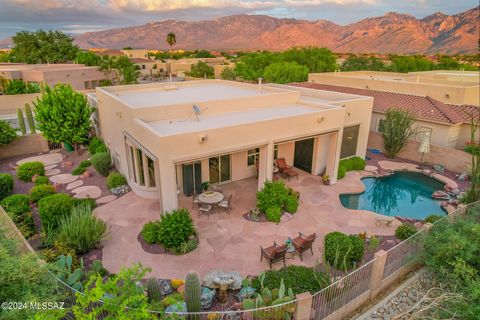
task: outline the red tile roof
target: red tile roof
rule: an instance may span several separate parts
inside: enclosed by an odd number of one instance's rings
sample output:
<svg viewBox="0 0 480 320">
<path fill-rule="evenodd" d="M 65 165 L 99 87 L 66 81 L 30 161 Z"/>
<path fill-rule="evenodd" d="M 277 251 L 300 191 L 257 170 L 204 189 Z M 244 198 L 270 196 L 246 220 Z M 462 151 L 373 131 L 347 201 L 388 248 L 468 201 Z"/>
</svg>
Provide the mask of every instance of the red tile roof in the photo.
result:
<svg viewBox="0 0 480 320">
<path fill-rule="evenodd" d="M 346 93 L 374 97 L 373 108 L 373 112 L 384 113 L 389 109 L 394 107 L 410 111 L 419 120 L 447 124 L 452 125 L 470 121 L 472 112 L 479 112 L 479 107 L 463 105 L 459 106 L 449 105 L 428 96 L 419 96 L 406 94 L 354 88 L 303 82 L 305 83 L 292 83 L 291 85 L 295 86 Z"/>
</svg>

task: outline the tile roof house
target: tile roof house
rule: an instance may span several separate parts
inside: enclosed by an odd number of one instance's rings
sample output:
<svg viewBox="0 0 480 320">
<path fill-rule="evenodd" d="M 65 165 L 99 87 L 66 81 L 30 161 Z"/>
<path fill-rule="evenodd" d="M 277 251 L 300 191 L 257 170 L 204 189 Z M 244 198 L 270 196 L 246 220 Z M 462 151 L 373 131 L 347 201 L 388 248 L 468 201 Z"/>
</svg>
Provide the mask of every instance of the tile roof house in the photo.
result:
<svg viewBox="0 0 480 320">
<path fill-rule="evenodd" d="M 444 103 L 428 96 L 420 96 L 407 94 L 355 88 L 314 83 L 295 83 L 291 85 L 315 89 L 333 91 L 350 94 L 369 96 L 374 98 L 371 131 L 378 131 L 380 124 L 384 117 L 385 112 L 392 107 L 410 111 L 416 117 L 416 130 L 415 139 L 420 140 L 424 132 L 430 132 L 431 140 L 433 144 L 444 146 L 459 148 L 463 148 L 465 142 L 470 141 L 470 123 L 472 115 L 475 117 L 480 117 L 480 108 L 472 105 L 453 105 Z"/>
</svg>

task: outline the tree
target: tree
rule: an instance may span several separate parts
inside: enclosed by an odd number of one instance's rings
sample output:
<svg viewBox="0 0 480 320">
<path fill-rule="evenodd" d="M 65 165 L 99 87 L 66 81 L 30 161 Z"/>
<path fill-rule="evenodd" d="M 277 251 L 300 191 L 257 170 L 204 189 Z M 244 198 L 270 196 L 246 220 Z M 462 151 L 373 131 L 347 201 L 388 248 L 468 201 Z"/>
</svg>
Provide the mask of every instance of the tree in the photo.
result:
<svg viewBox="0 0 480 320">
<path fill-rule="evenodd" d="M 385 63 L 380 59 L 373 56 L 369 56 L 369 57 L 361 55 L 362 56 L 353 55 L 349 55 L 349 57 L 342 63 L 341 68 L 342 70 L 347 71 L 367 70 L 376 71 L 381 71 L 386 70 Z"/>
<path fill-rule="evenodd" d="M 334 71 L 337 66 L 336 61 L 336 57 L 329 48 L 307 47 L 300 47 L 298 48 L 294 48 L 284 51 L 281 55 L 282 60 L 288 62 L 295 62 L 300 65 L 306 66 L 310 72 L 327 72 Z"/>
<path fill-rule="evenodd" d="M 127 56 L 121 56 L 116 59 L 113 67 L 119 71 L 121 80 L 119 81 L 123 84 L 133 84 L 138 83 L 137 80 L 141 73 L 138 66 L 130 61 Z"/>
<path fill-rule="evenodd" d="M 12 57 L 11 56 L 10 52 L 6 52 L 2 51 L 1 53 L 0 51 L 0 62 L 11 62 Z"/>
<path fill-rule="evenodd" d="M 391 58 L 392 62 L 391 67 L 393 71 L 398 72 L 402 72 L 404 73 L 418 71 L 426 71 L 434 69 L 434 63 L 421 56 L 395 56 Z"/>
<path fill-rule="evenodd" d="M 82 94 L 75 91 L 69 85 L 59 84 L 52 89 L 47 86 L 43 95 L 34 102 L 36 118 L 38 124 L 38 128 L 47 139 L 55 143 L 67 142 L 71 143 L 77 151 L 80 144 L 88 141 L 88 135 L 91 125 L 90 116 L 94 109 L 88 105 L 86 97 Z"/>
<path fill-rule="evenodd" d="M 94 53 L 89 51 L 79 51 L 76 56 L 75 61 L 75 62 L 79 64 L 83 64 L 87 66 L 99 66 L 101 62 L 102 58 Z"/>
<path fill-rule="evenodd" d="M 31 64 L 40 63 L 62 63 L 74 60 L 79 49 L 76 45 L 73 44 L 73 38 L 59 31 L 47 31 L 39 30 L 34 32 L 24 31 L 19 32 L 14 36 L 12 38 L 14 45 L 13 49 L 11 51 L 11 57 L 14 62 L 22 62 Z"/>
<path fill-rule="evenodd" d="M 116 65 L 116 57 L 104 56 L 101 60 L 99 64 L 99 70 L 104 71 L 104 72 L 108 77 L 111 82 L 112 80 L 112 73 L 116 79 L 116 77 L 117 77 L 115 69 Z"/>
<path fill-rule="evenodd" d="M 465 149 L 466 152 L 471 153 L 471 158 L 470 187 L 466 191 L 465 195 L 462 199 L 462 202 L 466 203 L 470 203 L 475 202 L 480 200 L 480 135 L 477 133 L 480 129 L 480 109 L 475 111 L 470 114 L 471 120 L 470 118 L 471 135 L 469 145 Z M 479 139 L 477 142 L 477 134 Z"/>
<path fill-rule="evenodd" d="M 259 77 L 263 77 L 263 72 L 266 67 L 272 63 L 280 61 L 280 57 L 279 54 L 275 54 L 267 51 L 251 53 L 244 54 L 240 57 L 238 62 L 235 65 L 234 71 L 237 76 L 244 80 L 251 81 L 257 81 Z"/>
<path fill-rule="evenodd" d="M 265 68 L 264 75 L 265 81 L 270 82 L 283 84 L 293 82 L 305 82 L 308 78 L 308 74 L 309 70 L 306 66 L 298 64 L 294 62 L 278 62 L 272 64 Z"/>
<path fill-rule="evenodd" d="M 195 58 L 215 58 L 215 56 L 208 51 L 206 50 L 201 50 L 197 52 L 194 55 Z"/>
<path fill-rule="evenodd" d="M 176 43 L 176 37 L 175 33 L 171 32 L 167 34 L 166 40 L 167 44 L 170 46 L 170 50 L 171 60 L 172 58 L 172 49 L 173 47 Z"/>
<path fill-rule="evenodd" d="M 196 78 L 214 78 L 214 69 L 204 62 L 200 61 L 191 66 L 191 70 L 190 71 L 185 73 L 187 75 Z"/>
<path fill-rule="evenodd" d="M 224 69 L 223 69 L 220 75 L 220 77 L 224 80 L 232 80 L 232 81 L 236 79 L 236 75 L 233 69 L 231 68 L 226 68 Z"/>
<path fill-rule="evenodd" d="M 400 152 L 402 151 L 411 135 L 412 135 L 412 125 L 414 122 L 414 117 L 409 111 L 393 108 L 386 111 L 382 134 L 384 141 L 384 146 L 386 153 L 387 157 L 393 158 Z"/>
<path fill-rule="evenodd" d="M 12 128 L 8 122 L 4 120 L 0 120 L 0 146 L 7 145 L 13 141 L 17 136 L 15 129 Z"/>
</svg>

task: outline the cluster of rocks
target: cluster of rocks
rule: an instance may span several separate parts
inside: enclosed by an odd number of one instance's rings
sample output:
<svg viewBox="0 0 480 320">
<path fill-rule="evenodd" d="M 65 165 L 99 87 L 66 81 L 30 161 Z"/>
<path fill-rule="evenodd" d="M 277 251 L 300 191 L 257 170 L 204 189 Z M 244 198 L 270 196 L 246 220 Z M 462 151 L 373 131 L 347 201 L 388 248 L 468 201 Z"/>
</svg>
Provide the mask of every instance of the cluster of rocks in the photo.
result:
<svg viewBox="0 0 480 320">
<path fill-rule="evenodd" d="M 386 320 L 394 317 L 399 320 L 403 320 L 410 319 L 411 315 L 411 312 L 417 310 L 422 307 L 422 300 L 430 289 L 438 285 L 437 281 L 433 278 L 431 274 L 427 272 L 422 272 L 416 280 L 415 280 L 402 290 L 385 304 L 372 313 L 367 319 L 377 320 L 380 319 Z M 419 303 L 421 304 L 413 310 L 412 309 Z"/>
<path fill-rule="evenodd" d="M 111 193 L 116 196 L 120 196 L 125 194 L 129 192 L 130 190 L 129 186 L 127 185 L 122 185 L 115 188 L 110 189 Z"/>
</svg>

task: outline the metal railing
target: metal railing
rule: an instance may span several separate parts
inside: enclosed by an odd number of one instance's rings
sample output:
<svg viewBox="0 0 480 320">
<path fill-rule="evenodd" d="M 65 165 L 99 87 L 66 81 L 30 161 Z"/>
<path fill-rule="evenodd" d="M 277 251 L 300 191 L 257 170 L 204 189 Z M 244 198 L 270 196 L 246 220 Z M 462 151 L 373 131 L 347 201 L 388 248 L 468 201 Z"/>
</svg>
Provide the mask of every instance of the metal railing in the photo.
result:
<svg viewBox="0 0 480 320">
<path fill-rule="evenodd" d="M 372 273 L 372 268 L 375 258 L 325 288 L 313 295 L 311 317 L 313 319 L 321 319 L 325 318 L 347 304 L 351 302 L 369 290 Z"/>
<path fill-rule="evenodd" d="M 420 251 L 423 244 L 422 240 L 424 235 L 427 235 L 424 229 L 421 230 L 405 240 L 401 242 L 387 251 L 387 255 L 382 279 L 386 279 L 401 268 L 410 263 L 417 261 L 418 256 L 418 252 Z"/>
</svg>

